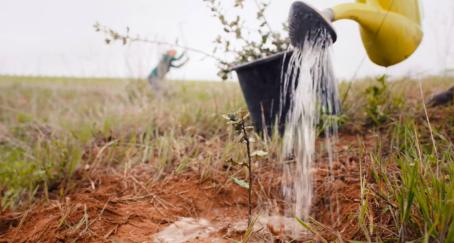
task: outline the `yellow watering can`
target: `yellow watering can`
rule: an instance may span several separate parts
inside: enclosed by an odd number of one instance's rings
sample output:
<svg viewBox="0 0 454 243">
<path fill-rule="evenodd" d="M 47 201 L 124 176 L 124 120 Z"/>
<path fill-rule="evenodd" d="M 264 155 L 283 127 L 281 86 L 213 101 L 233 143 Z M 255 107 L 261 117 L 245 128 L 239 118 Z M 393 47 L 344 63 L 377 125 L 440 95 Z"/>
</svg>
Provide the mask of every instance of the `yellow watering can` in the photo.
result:
<svg viewBox="0 0 454 243">
<path fill-rule="evenodd" d="M 290 13 L 289 20 L 289 28 L 290 40 L 293 46 L 301 48 L 305 40 L 317 38 L 323 32 L 330 34 L 333 43 L 336 39 L 336 33 L 330 23 L 338 20 L 347 19 L 353 20 L 359 23 L 362 40 L 370 59 L 376 64 L 387 67 L 399 63 L 412 55 L 422 41 L 423 33 L 421 27 L 421 20 L 418 0 L 358 0 L 353 3 L 346 3 L 335 6 L 322 12 L 319 12 L 305 3 L 299 2 L 293 3 Z"/>
</svg>

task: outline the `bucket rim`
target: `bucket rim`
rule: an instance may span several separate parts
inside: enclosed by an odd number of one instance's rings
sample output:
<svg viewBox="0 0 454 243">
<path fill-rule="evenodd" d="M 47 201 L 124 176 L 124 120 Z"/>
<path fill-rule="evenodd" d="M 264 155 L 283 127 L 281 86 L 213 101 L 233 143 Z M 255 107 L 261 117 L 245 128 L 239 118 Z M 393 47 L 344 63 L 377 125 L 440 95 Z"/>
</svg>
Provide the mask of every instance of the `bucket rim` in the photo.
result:
<svg viewBox="0 0 454 243">
<path fill-rule="evenodd" d="M 279 52 L 263 58 L 258 59 L 254 61 L 249 62 L 237 65 L 231 68 L 230 71 L 240 71 L 244 69 L 250 68 L 254 66 L 270 62 L 280 58 L 283 56 L 287 55 L 291 55 L 293 52 L 293 50 L 289 50 L 285 51 Z"/>
</svg>

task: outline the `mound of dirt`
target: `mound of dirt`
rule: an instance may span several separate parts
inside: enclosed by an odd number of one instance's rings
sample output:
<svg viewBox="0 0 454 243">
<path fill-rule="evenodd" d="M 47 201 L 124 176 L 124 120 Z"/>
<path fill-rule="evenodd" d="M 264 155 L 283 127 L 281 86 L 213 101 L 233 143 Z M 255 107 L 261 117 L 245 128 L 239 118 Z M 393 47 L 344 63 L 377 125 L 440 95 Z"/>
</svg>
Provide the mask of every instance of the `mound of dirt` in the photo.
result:
<svg viewBox="0 0 454 243">
<path fill-rule="evenodd" d="M 179 237 L 185 242 L 225 242 L 230 239 L 241 239 L 247 229 L 238 225 L 247 225 L 247 192 L 232 182 L 226 171 L 215 171 L 209 176 L 202 177 L 197 171 L 190 171 L 180 174 L 173 174 L 159 180 L 153 179 L 151 167 L 144 165 L 135 168 L 125 173 L 117 170 L 101 168 L 82 170 L 76 175 L 75 187 L 65 198 L 52 197 L 17 212 L 3 212 L 0 216 L 0 242 L 51 242 L 64 241 L 93 242 L 169 242 L 166 232 L 173 232 L 172 237 Z M 319 158 L 314 172 L 316 195 L 312 211 L 314 218 L 324 226 L 317 229 L 328 240 L 341 236 L 345 239 L 352 239 L 360 237 L 357 216 L 360 199 L 360 160 L 367 168 L 367 158 L 351 157 L 351 146 L 345 147 L 338 145 L 339 160 L 334 164 L 333 177 L 328 176 L 329 172 L 325 158 Z M 284 203 L 280 195 L 280 171 L 278 166 L 261 166 L 257 171 L 254 195 L 254 211 L 262 215 L 258 220 L 259 227 L 254 228 L 253 241 L 264 242 L 289 240 L 288 223 L 280 224 L 276 217 L 266 216 L 283 214 Z M 307 234 L 306 238 L 314 238 L 314 234 Z"/>
</svg>

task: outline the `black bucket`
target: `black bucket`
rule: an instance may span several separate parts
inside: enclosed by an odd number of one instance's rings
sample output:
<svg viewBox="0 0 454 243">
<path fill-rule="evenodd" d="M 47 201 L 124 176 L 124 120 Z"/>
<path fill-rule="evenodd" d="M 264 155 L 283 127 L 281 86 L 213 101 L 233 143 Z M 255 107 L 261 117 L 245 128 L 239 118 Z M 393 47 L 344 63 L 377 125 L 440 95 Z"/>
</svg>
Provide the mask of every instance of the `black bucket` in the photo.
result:
<svg viewBox="0 0 454 243">
<path fill-rule="evenodd" d="M 276 123 L 281 134 L 282 134 L 285 128 L 285 118 L 289 108 L 289 97 L 286 97 L 287 100 L 281 114 L 281 80 L 283 77 L 283 71 L 287 69 L 292 53 L 291 51 L 283 52 L 249 63 L 237 66 L 231 69 L 237 73 L 242 91 L 255 128 L 259 132 L 264 132 L 271 134 Z"/>
</svg>

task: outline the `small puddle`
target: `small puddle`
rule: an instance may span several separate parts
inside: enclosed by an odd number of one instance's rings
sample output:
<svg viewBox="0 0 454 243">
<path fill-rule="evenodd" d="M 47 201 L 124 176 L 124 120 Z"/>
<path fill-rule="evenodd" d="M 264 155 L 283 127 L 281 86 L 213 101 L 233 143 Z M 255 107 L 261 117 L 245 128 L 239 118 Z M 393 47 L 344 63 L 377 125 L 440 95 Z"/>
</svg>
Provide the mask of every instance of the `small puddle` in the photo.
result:
<svg viewBox="0 0 454 243">
<path fill-rule="evenodd" d="M 215 233 L 220 229 L 205 219 L 181 218 L 181 219 L 172 224 L 165 228 L 154 236 L 154 243 L 175 243 L 196 242 L 205 239 L 209 238 L 212 233 Z"/>
<path fill-rule="evenodd" d="M 226 237 L 242 235 L 248 230 L 247 224 L 247 220 L 241 220 L 235 219 L 227 220 L 223 222 L 213 223 L 206 219 L 182 218 L 181 219 L 163 229 L 163 230 L 154 235 L 153 238 L 155 243 L 176 243 L 199 242 L 211 242 L 218 243 L 231 242 L 216 236 L 221 231 L 226 230 L 227 234 L 222 234 Z M 292 218 L 281 216 L 259 216 L 257 219 L 253 229 L 255 236 L 261 235 L 271 239 L 287 239 L 291 236 L 295 236 L 294 233 L 296 228 L 302 228 L 302 226 L 298 224 L 294 218 Z M 299 230 L 298 238 L 308 238 L 310 235 L 306 230 Z M 262 239 L 265 237 L 257 237 Z M 256 242 L 252 240 L 251 242 Z"/>
</svg>

